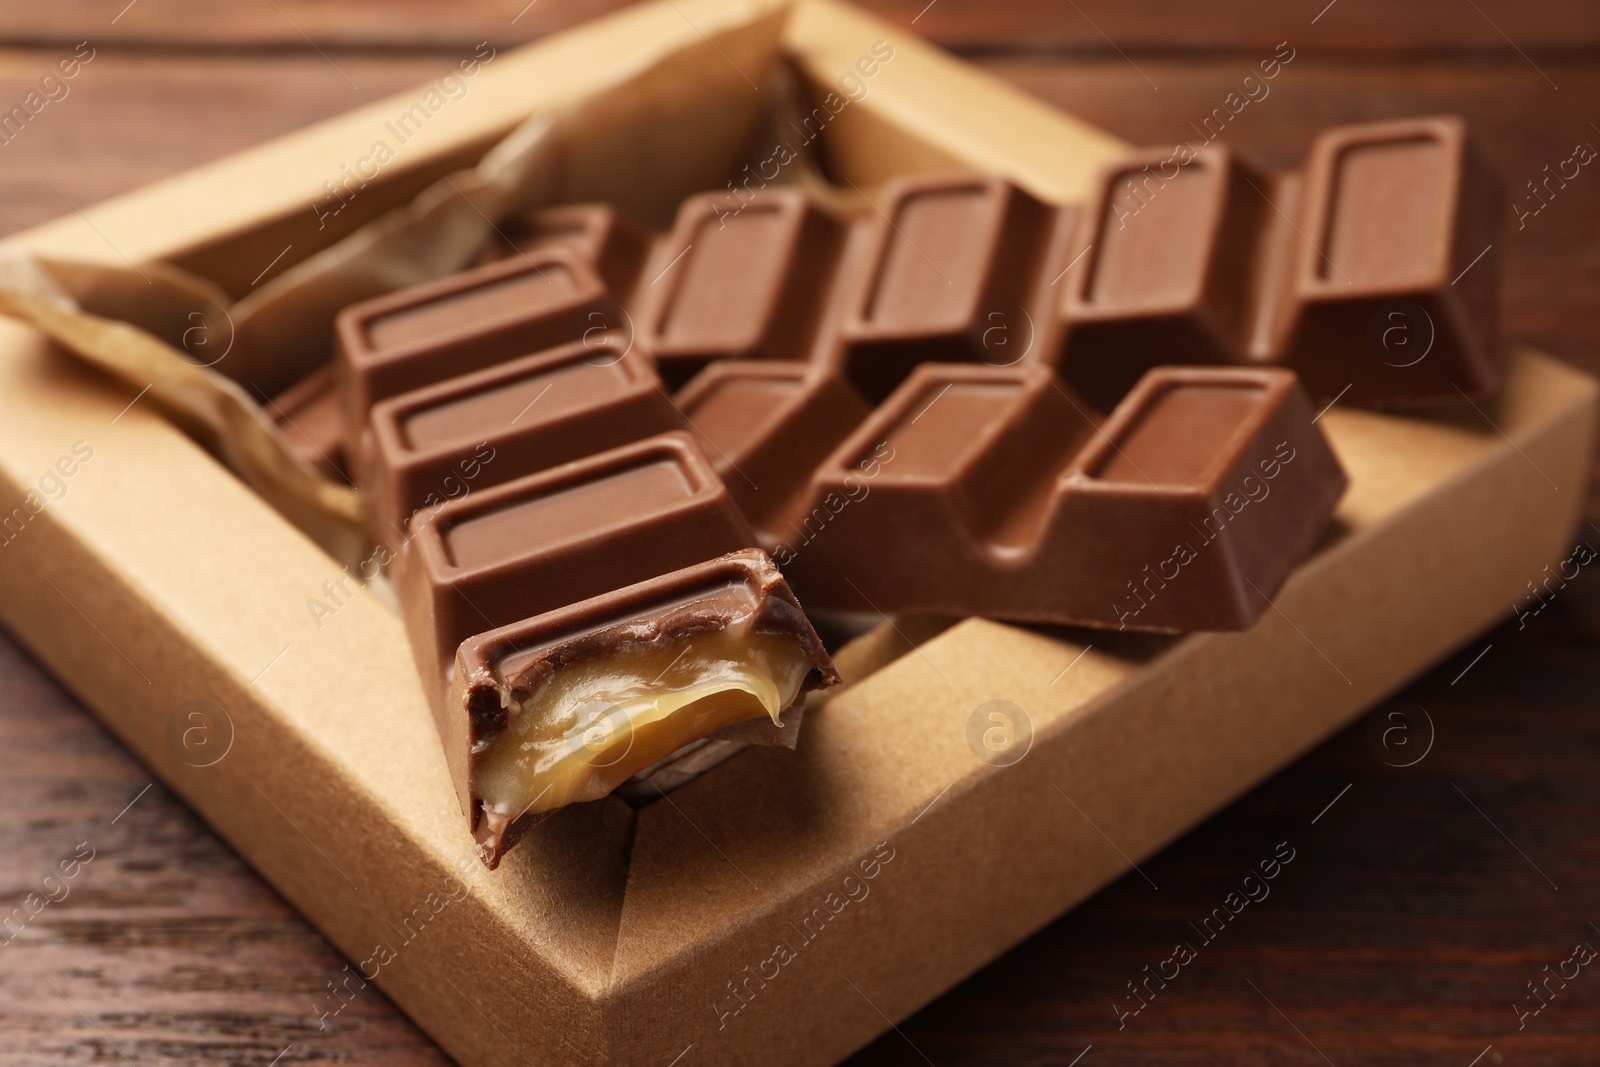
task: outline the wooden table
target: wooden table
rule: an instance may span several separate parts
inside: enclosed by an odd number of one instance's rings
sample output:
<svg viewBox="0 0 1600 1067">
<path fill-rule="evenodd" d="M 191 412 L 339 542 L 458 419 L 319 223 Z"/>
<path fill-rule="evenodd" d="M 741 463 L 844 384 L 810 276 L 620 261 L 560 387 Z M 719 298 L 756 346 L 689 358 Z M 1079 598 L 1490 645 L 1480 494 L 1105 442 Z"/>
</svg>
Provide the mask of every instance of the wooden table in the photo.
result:
<svg viewBox="0 0 1600 1067">
<path fill-rule="evenodd" d="M 1255 790 L 860 1053 L 857 1064 L 1440 1064 L 1595 1064 L 1600 1049 L 1600 966 L 1548 980 L 1580 943 L 1600 944 L 1600 566 L 1587 568 L 1534 616 L 1484 633 L 1387 704 Z M 986 3 L 956 0 L 881 0 L 872 6 L 1040 96 L 1136 142 L 1174 143 L 1284 40 L 1296 59 L 1226 130 L 1226 140 L 1272 166 L 1298 161 L 1315 129 L 1333 123 L 1439 111 L 1464 113 L 1507 185 L 1508 234 L 1494 249 L 1506 273 L 1505 321 L 1510 334 L 1600 373 L 1600 169 L 1586 168 L 1519 230 L 1509 201 L 1583 143 L 1600 146 L 1600 7 L 1570 1 L 1533 5 L 1487 0 L 1183 3 L 1176 0 Z M 345 961 L 12 643 L 0 637 L 0 921 L 32 893 L 53 899 L 7 943 L 0 925 L 0 1060 L 7 1064 L 439 1064 L 446 1058 L 378 993 L 368 989 L 324 1031 L 311 1007 Z M 95 58 L 0 154 L 0 233 L 13 231 L 423 81 L 483 39 L 505 48 L 619 5 L 547 0 L 459 0 L 449 5 L 305 0 L 60 0 L 0 10 L 0 102 L 8 112 L 55 62 L 86 41 Z M 1228 894 L 1283 841 L 1296 855 L 1265 900 L 1252 904 L 1140 1010 L 1129 989 Z M 1600 509 L 1592 498 L 1583 538 L 1600 548 Z M 71 879 L 46 876 L 76 855 Z"/>
</svg>

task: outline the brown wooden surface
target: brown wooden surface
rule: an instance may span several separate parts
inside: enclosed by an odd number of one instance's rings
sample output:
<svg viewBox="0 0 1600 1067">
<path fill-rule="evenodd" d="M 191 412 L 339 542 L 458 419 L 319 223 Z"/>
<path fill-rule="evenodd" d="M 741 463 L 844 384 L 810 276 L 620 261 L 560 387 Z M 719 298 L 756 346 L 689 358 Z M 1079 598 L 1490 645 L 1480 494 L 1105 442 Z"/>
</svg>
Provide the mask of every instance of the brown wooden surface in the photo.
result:
<svg viewBox="0 0 1600 1067">
<path fill-rule="evenodd" d="M 1125 877 L 863 1051 L 859 1064 L 1572 1064 L 1600 1063 L 1600 975 L 1588 966 L 1520 1031 L 1513 1007 L 1582 941 L 1600 948 L 1600 656 L 1600 571 L 1588 567 L 1537 617 L 1488 632 L 1399 695 L 1431 717 L 1435 743 L 1415 767 L 1390 767 L 1362 721 L 1207 822 Z M 344 961 L 13 644 L 0 637 L 0 918 L 34 892 L 58 896 L 0 951 L 0 1064 L 441 1064 L 446 1058 L 371 988 L 323 1031 L 310 1007 Z M 1574 2 L 1522 6 L 1499 0 L 1397 4 L 1363 0 L 1305 3 L 1021 2 L 878 0 L 876 9 L 967 53 L 998 74 L 1135 142 L 1182 138 L 1277 41 L 1292 41 L 1298 57 L 1229 127 L 1226 139 L 1273 165 L 1295 162 L 1319 126 L 1390 115 L 1463 112 L 1512 193 L 1583 140 L 1600 147 L 1600 7 Z M 426 79 L 478 39 L 511 45 L 616 4 L 556 1 L 489 3 L 139 0 L 68 0 L 0 9 L 0 104 L 8 108 L 79 40 L 94 41 L 96 60 L 0 156 L 0 232 L 10 232 Z M 1600 373 L 1600 171 L 1586 170 L 1502 246 L 1508 331 Z M 1264 901 L 1251 905 L 1209 946 L 1189 930 L 1285 839 L 1297 852 Z M 1196 943 L 1199 957 L 1120 1030 L 1112 1003 L 1181 939 Z M 83 843 L 95 856 L 64 884 L 44 877 Z M 1600 548 L 1600 524 L 1580 533 Z"/>
<path fill-rule="evenodd" d="M 1416 0 L 1404 4 L 1383 0 L 1237 0 L 1224 4 L 1174 0 L 933 0 L 864 0 L 860 5 L 935 41 L 956 50 L 1066 50 L 1099 53 L 1112 50 L 1173 51 L 1270 47 L 1286 37 L 1315 35 L 1317 49 L 1433 51 L 1455 49 L 1576 51 L 1600 44 L 1600 7 L 1580 0 L 1528 4 L 1505 0 Z M 0 39 L 32 43 L 94 41 L 137 47 L 204 46 L 244 49 L 413 50 L 468 47 L 477 41 L 518 44 L 572 23 L 626 6 L 627 0 L 475 0 L 445 4 L 432 0 L 132 0 L 55 0 L 47 4 L 12 3 L 0 10 Z"/>
</svg>

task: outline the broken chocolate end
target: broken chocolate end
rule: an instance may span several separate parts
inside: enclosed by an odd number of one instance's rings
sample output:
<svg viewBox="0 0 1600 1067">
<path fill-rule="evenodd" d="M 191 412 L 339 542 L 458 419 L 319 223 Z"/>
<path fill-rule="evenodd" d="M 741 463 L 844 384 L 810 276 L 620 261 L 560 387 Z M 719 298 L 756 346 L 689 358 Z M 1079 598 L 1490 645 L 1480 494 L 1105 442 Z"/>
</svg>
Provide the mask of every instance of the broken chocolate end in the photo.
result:
<svg viewBox="0 0 1600 1067">
<path fill-rule="evenodd" d="M 459 647 L 452 704 L 463 709 L 473 728 L 465 787 L 482 858 L 492 867 L 520 837 L 550 813 L 570 804 L 599 799 L 645 768 L 730 726 L 770 722 L 775 725 L 807 692 L 839 682 L 837 671 L 780 573 L 763 551 L 752 549 L 734 553 L 471 638 Z"/>
</svg>

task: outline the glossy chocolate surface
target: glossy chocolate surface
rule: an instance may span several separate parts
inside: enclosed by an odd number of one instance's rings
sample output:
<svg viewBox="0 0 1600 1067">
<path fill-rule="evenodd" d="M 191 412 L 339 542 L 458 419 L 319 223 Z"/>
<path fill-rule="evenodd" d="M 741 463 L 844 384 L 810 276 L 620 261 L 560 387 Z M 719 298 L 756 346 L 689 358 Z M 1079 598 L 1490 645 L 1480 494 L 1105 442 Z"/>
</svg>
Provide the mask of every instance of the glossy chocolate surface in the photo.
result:
<svg viewBox="0 0 1600 1067">
<path fill-rule="evenodd" d="M 1065 337 L 1057 362 L 1065 378 L 1095 404 L 1106 410 L 1149 367 L 1172 362 L 1284 366 L 1298 373 L 1312 397 L 1379 406 L 1485 396 L 1498 385 L 1497 266 L 1492 250 L 1501 217 L 1494 207 L 1497 183 L 1471 149 L 1462 119 L 1438 116 L 1333 128 L 1318 136 L 1301 171 L 1273 174 L 1258 172 L 1218 145 L 1180 159 L 1168 151 L 1147 151 L 1105 172 L 1079 226 L 1062 308 Z"/>
<path fill-rule="evenodd" d="M 399 585 L 409 631 L 424 679 L 444 677 L 458 647 L 466 638 L 695 563 L 756 545 L 756 537 L 699 448 L 687 434 L 670 432 L 472 493 L 418 516 L 399 556 Z"/>
<path fill-rule="evenodd" d="M 727 211 L 719 194 L 691 197 L 682 206 L 673 229 L 654 256 L 641 292 L 638 319 L 641 343 L 656 358 L 663 379 L 677 387 L 708 363 L 720 359 L 806 360 L 825 325 L 827 303 L 846 237 L 846 224 L 796 188 L 776 188 L 762 192 L 736 212 Z"/>
<path fill-rule="evenodd" d="M 1310 419 L 1314 413 L 1292 374 L 1281 370 L 1162 368 L 1149 372 L 1102 427 L 1046 367 L 992 368 L 925 363 L 820 467 L 807 495 L 774 532 L 773 555 L 809 607 L 888 613 L 920 611 L 1158 631 L 1247 628 L 1321 533 L 1347 483 L 1336 459 Z"/>
<path fill-rule="evenodd" d="M 807 486 L 814 468 L 869 415 L 870 407 L 841 375 L 809 364 L 777 361 L 733 360 L 714 363 L 694 379 L 676 398 L 681 412 L 707 444 L 707 455 L 752 523 L 760 529 L 775 521 Z"/>
<path fill-rule="evenodd" d="M 1316 140 L 1302 179 L 1302 229 L 1321 246 L 1298 240 L 1291 262 L 1291 284 L 1282 325 L 1282 363 L 1296 370 L 1315 396 L 1332 396 L 1349 386 L 1346 399 L 1354 403 L 1387 404 L 1414 397 L 1485 396 L 1498 384 L 1497 317 L 1498 260 L 1491 247 L 1499 238 L 1499 184 L 1474 154 L 1461 119 L 1401 120 L 1327 131 Z"/>
<path fill-rule="evenodd" d="M 360 464 L 368 414 L 377 401 L 584 337 L 586 331 L 612 328 L 622 321 L 622 313 L 593 269 L 567 249 L 553 248 L 526 256 L 516 256 L 346 308 L 337 318 L 337 359 L 346 408 L 346 434 Z"/>
<path fill-rule="evenodd" d="M 371 440 L 363 476 L 369 520 L 373 535 L 391 546 L 405 536 L 405 524 L 418 509 L 437 507 L 464 493 L 478 491 L 650 435 L 683 428 L 683 417 L 663 390 L 651 364 L 619 334 L 604 333 L 383 400 L 373 407 L 370 419 Z"/>
<path fill-rule="evenodd" d="M 1002 367 L 1041 358 L 1052 349 L 1056 330 L 1050 299 L 1051 268 L 1065 253 L 1075 211 L 1050 207 L 1000 178 L 968 175 L 904 179 L 889 184 L 874 212 L 863 220 L 844 294 L 838 358 L 846 378 L 870 401 L 882 401 L 919 363 L 967 361 Z"/>
</svg>

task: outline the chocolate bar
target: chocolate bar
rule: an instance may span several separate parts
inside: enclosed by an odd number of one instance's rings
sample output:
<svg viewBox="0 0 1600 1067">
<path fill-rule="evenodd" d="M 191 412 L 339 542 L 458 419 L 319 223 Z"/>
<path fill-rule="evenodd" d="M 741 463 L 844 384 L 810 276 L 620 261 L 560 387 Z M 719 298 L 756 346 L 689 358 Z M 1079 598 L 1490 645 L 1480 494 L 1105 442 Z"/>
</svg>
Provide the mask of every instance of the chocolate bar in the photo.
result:
<svg viewBox="0 0 1600 1067">
<path fill-rule="evenodd" d="M 1069 492 L 1056 483 L 1096 430 L 1097 412 L 1049 372 L 1063 324 L 1051 315 L 1074 235 L 1075 212 L 1047 207 L 997 178 L 917 177 L 890 186 L 877 213 L 849 233 L 797 190 L 767 190 L 731 214 L 710 198 L 692 198 L 653 255 L 641 305 L 636 373 L 617 376 L 570 419 L 559 405 L 532 417 L 521 413 L 545 389 L 544 365 L 578 365 L 579 344 L 388 400 L 374 410 L 371 486 L 375 529 L 392 539 L 437 482 L 461 481 L 448 464 L 476 437 L 497 457 L 511 439 L 526 444 L 476 489 L 654 430 L 686 425 L 699 438 L 730 495 L 773 552 L 814 608 L 973 612 L 1018 620 L 1171 629 L 1247 627 L 1265 602 L 1222 587 L 1228 575 L 1246 575 L 1268 596 L 1326 523 L 1344 479 L 1311 420 L 1282 442 L 1303 461 L 1277 487 L 1283 534 L 1246 567 L 1229 555 L 1262 508 L 1195 567 L 1185 588 L 1220 590 L 1214 598 L 1168 596 L 1157 609 L 1113 608 L 1146 566 L 1127 556 L 1108 560 L 1101 577 L 1125 571 L 1111 597 L 1058 560 L 1105 551 L 1080 529 L 1103 478 Z M 1254 192 L 1260 178 L 1220 148 L 1181 172 L 1137 229 L 1095 258 L 1098 277 L 1074 312 L 1078 352 L 1096 338 L 1126 344 L 1130 329 L 1204 362 L 1223 362 L 1248 333 L 1244 308 L 1268 212 Z M 1214 424 L 1243 419 L 1254 409 L 1229 404 L 1240 378 L 1227 388 L 1182 390 L 1194 411 L 1215 404 Z M 644 386 L 644 350 L 677 376 L 702 367 L 673 403 Z M 1289 380 L 1258 374 L 1254 390 L 1278 416 L 1304 399 Z M 410 444 L 403 423 L 418 416 L 451 423 L 455 437 Z M 1183 483 L 1190 503 L 1169 502 L 1169 515 L 1190 514 L 1217 486 Z M 1144 513 L 1126 488 L 1107 514 Z M 893 394 L 874 414 L 861 387 Z M 926 569 L 946 575 L 936 590 L 915 578 Z M 803 306 L 811 326 L 779 331 Z M 1111 546 L 1136 555 L 1142 542 L 1123 535 Z M 641 407 L 628 418 L 615 414 L 625 394 Z M 875 572 L 862 582 L 850 575 L 852 558 Z M 1140 394 L 1152 404 L 1171 372 Z M 885 555 L 884 543 L 920 542 Z M 933 352 L 958 363 L 918 362 Z M 426 465 L 407 455 L 432 449 Z"/>
<path fill-rule="evenodd" d="M 375 400 L 609 328 L 635 338 L 670 390 L 716 360 L 766 359 L 827 365 L 870 403 L 881 402 L 918 363 L 961 361 L 1004 367 L 1032 361 L 1055 367 L 1096 409 L 1107 412 L 1148 368 L 1165 363 L 1282 366 L 1297 370 L 1313 396 L 1382 405 L 1493 392 L 1497 379 L 1493 181 L 1470 148 L 1460 119 L 1426 118 L 1334 128 L 1317 137 L 1304 170 L 1277 175 L 1255 170 L 1223 146 L 1140 153 L 1106 171 L 1083 210 L 1045 205 L 1000 178 L 979 176 L 921 176 L 889 182 L 866 214 L 848 224 L 794 188 L 766 188 L 731 213 L 716 195 L 686 200 L 671 233 L 658 239 L 603 205 L 575 205 L 534 213 L 505 228 L 485 255 L 505 257 L 483 268 L 347 309 L 339 326 L 349 434 L 357 434 Z"/>
<path fill-rule="evenodd" d="M 1347 483 L 1336 458 L 1311 420 L 1314 412 L 1293 374 L 1279 369 L 1161 368 L 1149 372 L 1101 428 L 1048 368 L 924 364 L 819 467 L 798 507 L 783 518 L 772 553 L 808 607 L 885 613 L 934 612 L 1157 631 L 1246 629 L 1321 534 Z"/>
<path fill-rule="evenodd" d="M 1324 531 L 1346 483 L 1294 368 L 1318 395 L 1382 403 L 1494 388 L 1492 270 L 1475 273 L 1489 183 L 1453 119 L 1330 130 L 1300 173 L 1266 174 L 1221 147 L 1124 159 L 1082 209 L 1047 205 L 997 176 L 919 176 L 892 182 L 850 220 L 793 187 L 761 190 L 730 211 L 722 196 L 691 197 L 659 238 L 596 204 L 540 211 L 504 228 L 473 271 L 349 309 L 338 324 L 346 420 L 375 534 L 398 550 L 395 572 L 415 657 L 484 859 L 491 864 L 548 812 L 613 792 L 642 769 L 706 767 L 733 750 L 723 739 L 772 739 L 785 709 L 838 676 L 787 582 L 816 610 L 951 614 L 1168 632 L 1249 627 Z"/>
<path fill-rule="evenodd" d="M 636 442 L 459 498 L 418 516 L 397 560 L 398 583 L 411 643 L 462 800 L 490 866 L 534 822 L 563 805 L 604 795 L 638 770 L 728 726 L 765 717 L 772 723 L 805 692 L 837 681 L 837 674 L 805 616 L 692 437 L 677 431 Z M 600 745 L 607 759 L 595 759 L 592 729 L 625 733 L 629 748 L 619 755 L 610 741 Z"/>
</svg>

